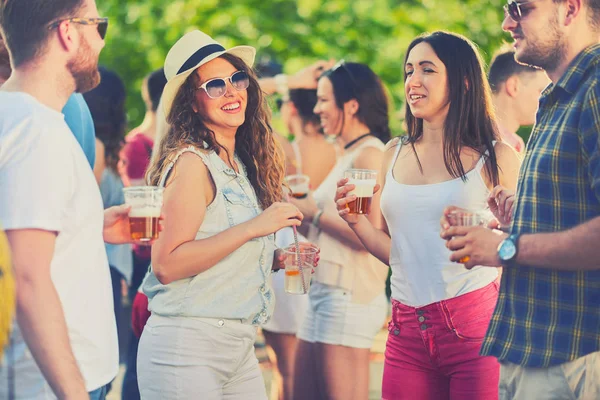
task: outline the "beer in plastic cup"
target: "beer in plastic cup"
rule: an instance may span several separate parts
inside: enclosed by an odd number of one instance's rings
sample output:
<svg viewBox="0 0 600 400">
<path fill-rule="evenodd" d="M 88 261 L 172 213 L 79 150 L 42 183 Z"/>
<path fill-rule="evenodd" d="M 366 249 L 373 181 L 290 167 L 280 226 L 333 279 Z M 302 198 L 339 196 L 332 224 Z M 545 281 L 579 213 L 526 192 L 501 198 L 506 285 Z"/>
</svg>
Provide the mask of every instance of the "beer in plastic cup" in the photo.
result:
<svg viewBox="0 0 600 400">
<path fill-rule="evenodd" d="M 282 249 L 284 256 L 284 268 L 285 266 L 284 286 L 285 292 L 291 294 L 307 294 L 310 287 L 311 278 L 315 257 L 318 251 L 317 247 L 302 247 L 299 252 L 300 263 L 302 267 L 301 270 L 298 266 L 298 254 L 295 245 Z"/>
<path fill-rule="evenodd" d="M 368 215 L 370 211 L 374 188 L 377 182 L 376 180 L 377 176 L 377 171 L 373 170 L 357 169 L 350 169 L 345 172 L 345 178 L 348 178 L 348 184 L 355 185 L 355 189 L 349 192 L 346 196 L 355 195 L 357 199 L 347 204 L 350 214 L 361 214 Z"/>
<path fill-rule="evenodd" d="M 451 226 L 473 226 L 486 225 L 488 219 L 479 213 L 465 210 L 455 210 L 450 212 L 447 218 Z"/>
<path fill-rule="evenodd" d="M 451 226 L 483 226 L 487 224 L 488 221 L 489 220 L 479 213 L 466 210 L 454 210 L 448 214 L 447 218 Z M 464 263 L 468 262 L 471 258 L 469 256 L 465 256 L 458 261 Z"/>
<path fill-rule="evenodd" d="M 291 191 L 291 196 L 298 199 L 305 198 L 308 194 L 310 187 L 310 179 L 307 175 L 303 175 L 297 174 L 299 175 L 289 175 L 285 177 L 285 181 L 290 189 Z"/>
<path fill-rule="evenodd" d="M 125 203 L 131 206 L 129 214 L 129 221 L 132 241 L 149 241 L 157 239 L 159 230 L 158 228 L 163 199 L 163 193 L 164 189 L 156 186 L 138 186 L 132 187 L 124 188 Z"/>
</svg>

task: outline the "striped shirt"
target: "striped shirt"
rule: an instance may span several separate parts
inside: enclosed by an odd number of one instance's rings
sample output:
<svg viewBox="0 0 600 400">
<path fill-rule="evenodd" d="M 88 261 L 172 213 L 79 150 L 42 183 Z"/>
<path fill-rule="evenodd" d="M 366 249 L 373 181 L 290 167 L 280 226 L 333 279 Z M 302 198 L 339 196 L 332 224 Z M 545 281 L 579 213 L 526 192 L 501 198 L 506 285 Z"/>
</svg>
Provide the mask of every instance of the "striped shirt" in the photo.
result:
<svg viewBox="0 0 600 400">
<path fill-rule="evenodd" d="M 563 231 L 600 216 L 600 43 L 582 51 L 555 85 L 550 85 L 542 94 L 534 128 L 527 146 L 518 184 L 512 233 L 535 233 Z M 537 268 L 519 264 L 514 268 L 506 268 L 503 274 L 498 303 L 481 350 L 481 355 L 492 355 L 502 360 L 528 367 L 548 367 L 566 362 L 600 350 L 600 270 L 576 272 Z"/>
</svg>

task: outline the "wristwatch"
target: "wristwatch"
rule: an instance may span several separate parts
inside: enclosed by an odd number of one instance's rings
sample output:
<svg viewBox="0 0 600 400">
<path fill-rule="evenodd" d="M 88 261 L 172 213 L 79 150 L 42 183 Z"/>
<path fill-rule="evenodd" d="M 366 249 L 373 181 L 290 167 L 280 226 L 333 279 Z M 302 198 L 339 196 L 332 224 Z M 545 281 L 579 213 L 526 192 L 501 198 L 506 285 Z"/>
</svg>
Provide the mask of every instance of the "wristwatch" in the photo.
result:
<svg viewBox="0 0 600 400">
<path fill-rule="evenodd" d="M 511 234 L 500 243 L 497 250 L 498 256 L 501 262 L 502 266 L 508 267 L 514 265 L 518 252 L 518 242 L 520 235 L 518 234 Z"/>
<path fill-rule="evenodd" d="M 311 222 L 311 223 L 315 228 L 320 229 L 320 220 L 324 210 L 320 209 L 321 210 L 317 211 Z"/>
</svg>

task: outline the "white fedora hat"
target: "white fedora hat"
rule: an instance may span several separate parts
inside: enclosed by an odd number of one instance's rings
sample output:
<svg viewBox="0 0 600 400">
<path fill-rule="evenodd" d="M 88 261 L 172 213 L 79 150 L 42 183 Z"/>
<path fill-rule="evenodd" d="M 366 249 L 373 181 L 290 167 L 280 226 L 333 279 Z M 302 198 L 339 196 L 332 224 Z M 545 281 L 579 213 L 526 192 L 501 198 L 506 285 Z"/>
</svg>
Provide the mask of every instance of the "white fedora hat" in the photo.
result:
<svg viewBox="0 0 600 400">
<path fill-rule="evenodd" d="M 194 30 L 186 34 L 177 41 L 169 51 L 165 60 L 164 70 L 167 81 L 162 97 L 165 116 L 168 117 L 171 109 L 172 104 L 180 88 L 187 78 L 192 73 L 200 66 L 226 53 L 232 54 L 240 58 L 250 67 L 253 65 L 256 53 L 255 47 L 247 46 L 238 46 L 226 50 L 223 46 L 206 34 L 198 30 Z"/>
</svg>

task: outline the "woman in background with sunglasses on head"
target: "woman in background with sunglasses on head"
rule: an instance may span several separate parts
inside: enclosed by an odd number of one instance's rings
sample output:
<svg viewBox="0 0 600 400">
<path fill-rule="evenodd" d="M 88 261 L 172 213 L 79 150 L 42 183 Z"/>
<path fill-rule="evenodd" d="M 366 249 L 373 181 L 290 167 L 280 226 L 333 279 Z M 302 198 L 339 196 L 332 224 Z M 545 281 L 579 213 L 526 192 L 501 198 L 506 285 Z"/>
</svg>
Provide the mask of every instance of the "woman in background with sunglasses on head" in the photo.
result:
<svg viewBox="0 0 600 400">
<path fill-rule="evenodd" d="M 346 194 L 353 188 L 341 179 L 336 197 L 339 212 L 369 251 L 392 268 L 391 286 L 393 315 L 386 347 L 383 383 L 383 398 L 393 400 L 498 399 L 499 364 L 494 357 L 479 357 L 479 350 L 498 297 L 498 273 L 496 269 L 477 267 L 470 270 L 449 261 L 450 253 L 439 236 L 439 219 L 447 205 L 456 204 L 473 212 L 484 212 L 491 189 L 498 184 L 511 188 L 515 188 L 520 161 L 513 149 L 504 143 L 497 142 L 497 128 L 492 109 L 491 95 L 480 58 L 475 47 L 467 38 L 450 33 L 437 32 L 418 37 L 409 45 L 405 61 L 405 83 L 407 136 L 393 141 L 386 152 L 381 173 L 384 177 L 381 206 L 385 220 L 376 226 L 364 217 L 348 214 L 346 204 L 354 198 Z"/>
<path fill-rule="evenodd" d="M 161 142 L 158 153 L 147 174 L 149 184 L 165 186 L 163 211 L 167 222 L 152 250 L 151 271 L 143 283 L 143 291 L 148 296 L 151 315 L 141 337 L 138 354 L 138 380 L 142 399 L 266 399 L 265 386 L 253 348 L 258 325 L 267 322 L 275 302 L 267 279 L 278 258 L 274 257 L 274 232 L 289 226 L 301 225 L 302 215 L 294 205 L 282 203 L 283 161 L 273 138 L 267 106 L 251 67 L 256 52 L 253 47 L 241 46 L 226 50 L 203 32 L 193 31 L 182 37 L 171 49 L 165 61 L 165 71 L 168 81 L 163 93 L 163 102 L 170 129 Z"/>
<path fill-rule="evenodd" d="M 294 139 L 290 142 L 281 136 L 279 140 L 286 156 L 286 175 L 303 174 L 309 177 L 311 187 L 318 187 L 334 165 L 339 152 L 337 146 L 326 139 L 320 127 L 319 117 L 313 111 L 317 100 L 316 89 L 297 89 L 289 91 L 289 98 L 285 97 L 280 109 L 281 119 Z M 308 296 L 293 296 L 285 293 L 284 274 L 275 274 L 272 278 L 272 285 L 277 300 L 273 315 L 269 322 L 261 327 L 266 343 L 273 351 L 268 351 L 269 358 L 274 366 L 271 387 L 271 399 L 286 400 L 292 399 L 295 358 L 298 340 L 296 334 L 300 325 L 303 321 L 308 307 Z M 289 228 L 276 233 L 276 242 L 279 247 L 286 247 L 294 242 L 293 231 Z"/>
<path fill-rule="evenodd" d="M 378 169 L 382 162 L 384 143 L 391 138 L 388 123 L 388 100 L 381 81 L 367 65 L 342 61 L 322 75 L 318 83 L 315 113 L 319 115 L 325 135 L 336 136 L 344 149 L 344 153 L 318 188 L 304 200 L 293 200 L 310 224 L 309 239 L 321 247 L 321 265 L 315 274 L 309 295 L 310 304 L 306 317 L 297 334 L 299 341 L 294 382 L 294 399 L 318 399 L 363 400 L 368 398 L 370 349 L 374 338 L 384 324 L 388 308 L 385 287 L 388 267 L 367 252 L 358 238 L 337 214 L 334 201 L 337 182 L 349 168 Z M 375 225 L 380 221 L 379 196 L 374 196 L 369 217 Z"/>
</svg>

